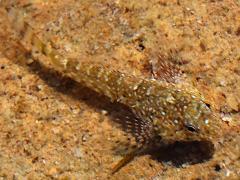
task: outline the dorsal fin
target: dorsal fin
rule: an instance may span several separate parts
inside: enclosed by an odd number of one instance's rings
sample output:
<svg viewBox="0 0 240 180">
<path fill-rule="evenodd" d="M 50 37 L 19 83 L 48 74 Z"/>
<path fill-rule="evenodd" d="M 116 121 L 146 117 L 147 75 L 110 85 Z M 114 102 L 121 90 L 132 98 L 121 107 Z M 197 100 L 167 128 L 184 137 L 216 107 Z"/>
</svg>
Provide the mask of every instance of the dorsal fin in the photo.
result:
<svg viewBox="0 0 240 180">
<path fill-rule="evenodd" d="M 171 83 L 175 83 L 179 81 L 183 73 L 182 72 L 180 68 L 176 63 L 171 60 L 172 58 L 171 56 L 169 57 L 163 55 L 159 53 L 154 53 L 154 54 L 150 56 L 150 61 L 152 74 L 153 78 L 158 80 L 167 82 Z"/>
</svg>

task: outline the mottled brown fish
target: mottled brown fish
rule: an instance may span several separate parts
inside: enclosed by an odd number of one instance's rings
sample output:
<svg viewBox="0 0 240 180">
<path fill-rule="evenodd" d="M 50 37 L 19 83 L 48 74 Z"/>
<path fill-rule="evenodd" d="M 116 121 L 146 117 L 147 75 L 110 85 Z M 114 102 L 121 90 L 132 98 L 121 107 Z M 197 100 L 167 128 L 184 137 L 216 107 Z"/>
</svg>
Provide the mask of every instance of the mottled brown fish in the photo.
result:
<svg viewBox="0 0 240 180">
<path fill-rule="evenodd" d="M 25 22 L 21 11 L 12 9 L 8 12 L 10 20 L 22 45 L 31 52 L 34 59 L 38 59 L 38 54 L 45 55 L 56 70 L 99 93 L 108 97 L 113 101 L 119 102 L 129 107 L 137 117 L 135 121 L 130 125 L 134 130 L 137 140 L 143 150 L 150 142 L 154 142 L 156 138 L 160 138 L 168 140 L 177 141 L 211 140 L 219 134 L 220 130 L 220 122 L 213 118 L 212 112 L 198 91 L 190 86 L 185 84 L 160 81 L 153 79 L 146 79 L 125 74 L 115 70 L 111 70 L 101 65 L 81 62 L 77 59 L 68 59 L 62 56 L 53 48 L 44 44 L 42 40 L 35 34 L 33 29 L 29 24 Z M 115 172 L 138 153 L 139 149 L 134 151 L 124 158 L 112 171 Z"/>
</svg>

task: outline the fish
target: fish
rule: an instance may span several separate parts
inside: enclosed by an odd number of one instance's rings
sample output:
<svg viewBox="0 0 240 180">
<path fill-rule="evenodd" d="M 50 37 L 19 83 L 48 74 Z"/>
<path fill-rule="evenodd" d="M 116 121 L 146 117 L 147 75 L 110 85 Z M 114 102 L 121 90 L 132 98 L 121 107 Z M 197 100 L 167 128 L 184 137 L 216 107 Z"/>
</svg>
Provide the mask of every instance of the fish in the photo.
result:
<svg viewBox="0 0 240 180">
<path fill-rule="evenodd" d="M 125 105 L 130 108 L 133 113 L 136 117 L 133 121 L 129 121 L 129 128 L 133 130 L 135 136 L 139 146 L 127 155 L 112 169 L 112 173 L 115 173 L 126 164 L 149 146 L 154 146 L 154 142 L 163 140 L 176 141 L 200 141 L 204 140 L 211 141 L 215 138 L 221 136 L 221 122 L 215 117 L 213 112 L 199 91 L 195 88 L 188 84 L 169 81 L 163 81 L 152 78 L 144 78 L 124 73 L 107 67 L 102 64 L 97 63 L 80 61 L 81 58 L 67 58 L 60 54 L 50 43 L 46 44 L 46 40 L 41 39 L 38 35 L 34 33 L 34 28 L 24 20 L 23 12 L 21 9 L 11 8 L 8 10 L 9 20 L 18 38 L 20 43 L 31 55 L 37 62 L 39 59 L 39 55 L 46 57 L 49 62 L 55 70 L 68 77 L 95 91 L 100 94 L 108 97 L 113 102 L 117 102 Z"/>
</svg>

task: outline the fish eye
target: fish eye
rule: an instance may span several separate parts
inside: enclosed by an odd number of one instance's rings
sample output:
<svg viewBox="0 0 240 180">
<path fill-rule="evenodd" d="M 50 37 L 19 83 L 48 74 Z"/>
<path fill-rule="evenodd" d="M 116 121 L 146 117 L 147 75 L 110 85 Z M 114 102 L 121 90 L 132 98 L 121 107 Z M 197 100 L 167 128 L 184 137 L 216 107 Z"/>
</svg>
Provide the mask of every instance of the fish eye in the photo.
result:
<svg viewBox="0 0 240 180">
<path fill-rule="evenodd" d="M 193 132 L 197 132 L 199 130 L 197 128 L 192 125 L 188 125 L 190 124 L 184 126 L 186 127 L 188 131 Z"/>
</svg>

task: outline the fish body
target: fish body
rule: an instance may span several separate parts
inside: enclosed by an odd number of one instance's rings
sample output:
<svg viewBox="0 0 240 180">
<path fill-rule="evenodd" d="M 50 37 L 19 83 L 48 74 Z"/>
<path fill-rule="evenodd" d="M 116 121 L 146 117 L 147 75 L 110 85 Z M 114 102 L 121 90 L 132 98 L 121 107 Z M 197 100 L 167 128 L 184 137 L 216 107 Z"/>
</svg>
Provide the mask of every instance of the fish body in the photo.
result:
<svg viewBox="0 0 240 180">
<path fill-rule="evenodd" d="M 27 23 L 25 22 L 21 11 L 13 9 L 7 13 L 11 15 L 10 20 L 22 45 L 31 52 L 32 56 L 37 59 L 39 54 L 43 55 L 48 58 L 54 69 L 99 93 L 108 97 L 113 101 L 119 102 L 129 107 L 140 121 L 136 120 L 133 128 L 139 129 L 135 133 L 139 136 L 139 140 L 145 143 L 160 137 L 164 139 L 178 141 L 182 140 L 186 141 L 203 140 L 211 140 L 218 132 L 220 128 L 218 122 L 214 119 L 210 109 L 198 91 L 188 86 L 177 83 L 172 83 L 150 79 L 146 79 L 126 74 L 116 70 L 112 70 L 102 65 L 95 63 L 82 62 L 75 58 L 67 58 L 62 56 L 52 47 L 46 44 L 34 33 L 34 29 Z"/>
</svg>

